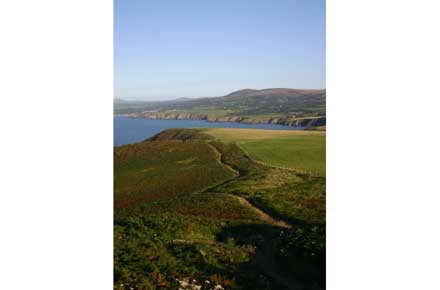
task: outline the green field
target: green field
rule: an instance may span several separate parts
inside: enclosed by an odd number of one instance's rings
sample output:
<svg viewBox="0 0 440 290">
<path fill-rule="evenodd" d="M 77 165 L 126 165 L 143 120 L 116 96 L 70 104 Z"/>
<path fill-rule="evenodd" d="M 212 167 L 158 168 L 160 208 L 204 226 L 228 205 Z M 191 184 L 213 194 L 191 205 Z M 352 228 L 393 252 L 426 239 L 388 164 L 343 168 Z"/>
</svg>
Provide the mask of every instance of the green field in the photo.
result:
<svg viewBox="0 0 440 290">
<path fill-rule="evenodd" d="M 313 131 L 266 130 L 252 129 L 222 128 L 213 128 L 202 131 L 226 142 L 235 142 L 249 154 L 254 159 L 265 163 L 269 165 L 315 172 L 325 176 L 326 168 L 326 136 L 325 132 Z"/>
<path fill-rule="evenodd" d="M 240 147 L 251 142 L 290 139 L 290 131 L 269 131 L 262 134 L 252 129 L 245 134 L 220 129 L 215 132 L 191 129 L 170 129 L 140 143 L 114 148 L 114 190 L 115 194 L 114 229 L 114 289 L 182 289 L 182 281 L 194 283 L 203 289 L 213 289 L 217 284 L 228 290 L 282 290 L 297 283 L 306 289 L 325 289 L 325 177 L 298 171 L 272 167 L 255 161 Z M 296 133 L 299 138 L 320 137 L 319 132 Z M 239 146 L 234 142 L 239 134 L 242 138 Z M 305 152 L 308 147 L 304 146 L 299 152 Z"/>
</svg>

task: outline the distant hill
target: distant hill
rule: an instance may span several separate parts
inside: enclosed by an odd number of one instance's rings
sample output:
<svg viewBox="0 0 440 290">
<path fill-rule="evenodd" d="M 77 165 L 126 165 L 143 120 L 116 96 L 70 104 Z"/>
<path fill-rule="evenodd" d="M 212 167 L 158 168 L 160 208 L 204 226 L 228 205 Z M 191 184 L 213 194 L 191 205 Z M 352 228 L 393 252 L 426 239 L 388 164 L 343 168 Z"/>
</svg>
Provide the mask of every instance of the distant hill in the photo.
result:
<svg viewBox="0 0 440 290">
<path fill-rule="evenodd" d="M 246 89 L 233 92 L 223 97 L 211 98 L 206 98 L 194 100 L 179 105 L 175 105 L 174 108 L 184 109 L 188 109 L 192 107 L 214 107 L 219 109 L 235 111 L 241 115 L 280 114 L 288 114 L 293 112 L 310 113 L 321 113 L 325 112 L 325 108 L 326 90 L 304 90 L 281 88 L 272 88 L 260 90 Z"/>
<path fill-rule="evenodd" d="M 160 103 L 162 104 L 167 103 L 180 102 L 190 100 L 192 100 L 192 98 L 184 97 L 179 97 L 181 98 L 171 99 L 173 100 L 155 101 L 151 101 L 139 99 L 130 99 L 114 98 L 114 103 L 117 104 L 121 103 L 124 104 L 131 103 L 131 104 L 135 103 L 142 104 L 155 104 Z"/>
<path fill-rule="evenodd" d="M 115 98 L 114 101 L 115 104 L 120 104 L 130 102 L 128 100 L 117 98 Z"/>
<path fill-rule="evenodd" d="M 245 89 L 233 92 L 225 96 L 220 97 L 202 98 L 181 98 L 177 100 L 158 102 L 144 102 L 134 106 L 125 106 L 125 104 L 115 103 L 115 113 L 133 113 L 145 111 L 152 111 L 165 112 L 174 111 L 190 113 L 197 113 L 215 116 L 245 116 L 268 115 L 276 115 L 280 116 L 297 114 L 306 116 L 315 114 L 325 115 L 326 99 L 326 90 L 312 90 L 281 88 L 270 88 L 261 90 L 249 89 Z"/>
</svg>

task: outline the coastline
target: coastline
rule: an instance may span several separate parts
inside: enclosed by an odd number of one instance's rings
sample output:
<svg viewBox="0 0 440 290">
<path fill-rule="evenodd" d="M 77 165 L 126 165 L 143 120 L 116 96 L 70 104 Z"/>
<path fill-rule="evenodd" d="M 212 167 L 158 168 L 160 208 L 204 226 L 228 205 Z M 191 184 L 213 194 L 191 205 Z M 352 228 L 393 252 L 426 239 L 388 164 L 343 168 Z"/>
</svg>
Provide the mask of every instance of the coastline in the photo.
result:
<svg viewBox="0 0 440 290">
<path fill-rule="evenodd" d="M 252 117 L 230 116 L 212 117 L 205 114 L 183 113 L 171 113 L 149 112 L 143 112 L 141 113 L 115 114 L 113 116 L 123 116 L 135 119 L 165 120 L 203 120 L 209 122 L 232 122 L 244 124 L 268 124 L 302 128 L 322 127 L 326 125 L 326 116 L 306 117 L 270 117 L 264 118 Z"/>
</svg>

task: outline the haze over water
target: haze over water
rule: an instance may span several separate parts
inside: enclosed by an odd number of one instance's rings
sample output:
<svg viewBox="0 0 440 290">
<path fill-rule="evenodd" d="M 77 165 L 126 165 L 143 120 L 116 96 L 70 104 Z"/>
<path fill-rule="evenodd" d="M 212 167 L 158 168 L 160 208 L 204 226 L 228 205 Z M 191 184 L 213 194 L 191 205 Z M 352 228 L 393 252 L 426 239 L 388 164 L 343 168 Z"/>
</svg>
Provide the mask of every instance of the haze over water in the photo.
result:
<svg viewBox="0 0 440 290">
<path fill-rule="evenodd" d="M 271 124 L 245 124 L 234 122 L 209 122 L 202 120 L 162 120 L 140 119 L 134 119 L 124 116 L 114 116 L 114 146 L 119 146 L 139 142 L 144 140 L 164 130 L 172 128 L 249 128 L 279 130 L 302 130 L 302 128 Z"/>
</svg>

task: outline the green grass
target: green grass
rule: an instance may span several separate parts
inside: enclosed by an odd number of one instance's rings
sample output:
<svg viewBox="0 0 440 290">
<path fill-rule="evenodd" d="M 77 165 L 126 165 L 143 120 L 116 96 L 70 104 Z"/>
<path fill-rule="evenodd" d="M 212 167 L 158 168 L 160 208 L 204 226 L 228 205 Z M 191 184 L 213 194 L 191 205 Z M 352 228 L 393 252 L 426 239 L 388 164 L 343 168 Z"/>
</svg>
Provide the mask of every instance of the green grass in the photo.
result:
<svg viewBox="0 0 440 290">
<path fill-rule="evenodd" d="M 309 136 L 299 138 L 258 141 L 249 141 L 239 142 L 240 146 L 251 156 L 257 160 L 267 163 L 271 165 L 292 168 L 308 170 L 325 175 L 325 136 Z"/>
<path fill-rule="evenodd" d="M 253 158 L 269 165 L 315 172 L 325 176 L 326 168 L 326 137 L 325 132 L 311 131 L 266 130 L 253 129 L 219 128 L 206 129 L 204 132 L 226 142 L 235 142 Z"/>
</svg>

